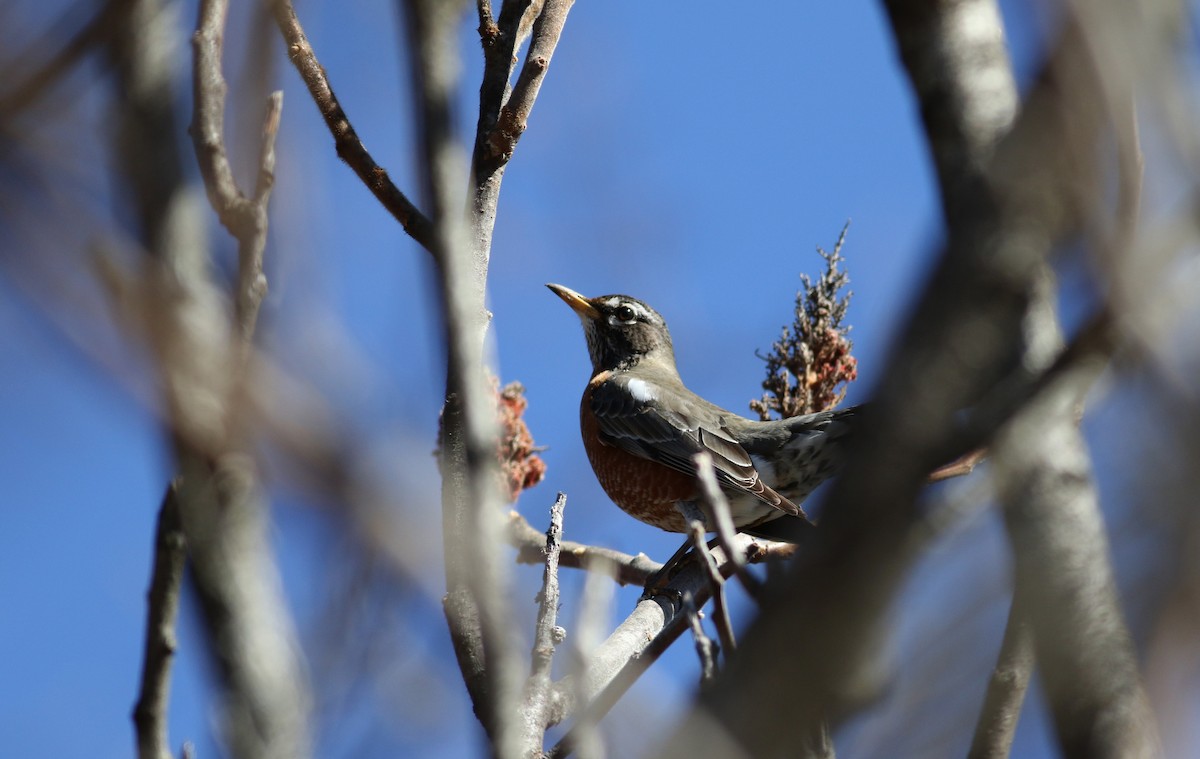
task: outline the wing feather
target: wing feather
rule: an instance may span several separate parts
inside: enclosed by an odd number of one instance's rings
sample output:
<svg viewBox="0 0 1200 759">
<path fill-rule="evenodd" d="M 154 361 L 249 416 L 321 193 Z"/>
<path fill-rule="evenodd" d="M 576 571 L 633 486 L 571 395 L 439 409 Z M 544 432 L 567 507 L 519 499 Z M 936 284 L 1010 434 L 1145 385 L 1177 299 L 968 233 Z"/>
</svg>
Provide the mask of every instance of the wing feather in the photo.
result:
<svg viewBox="0 0 1200 759">
<path fill-rule="evenodd" d="M 591 407 L 597 421 L 602 441 L 634 454 L 688 474 L 694 473 L 693 456 L 703 450 L 710 454 L 718 482 L 726 488 L 746 492 L 789 514 L 798 515 L 802 513 L 796 505 L 773 490 L 763 482 L 748 453 L 732 435 L 719 410 L 680 387 L 669 393 L 647 381 L 639 393 L 645 400 L 639 399 L 622 386 L 622 378 L 614 377 L 595 387 L 591 397 Z"/>
</svg>

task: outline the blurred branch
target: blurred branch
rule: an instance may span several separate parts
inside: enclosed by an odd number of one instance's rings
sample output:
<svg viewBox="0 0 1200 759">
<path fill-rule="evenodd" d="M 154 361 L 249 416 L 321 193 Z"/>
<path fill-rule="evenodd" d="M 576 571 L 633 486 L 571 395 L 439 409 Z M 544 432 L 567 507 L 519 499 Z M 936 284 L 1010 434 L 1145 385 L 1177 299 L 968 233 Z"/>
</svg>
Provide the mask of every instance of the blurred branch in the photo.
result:
<svg viewBox="0 0 1200 759">
<path fill-rule="evenodd" d="M 252 342 L 260 306 L 268 285 L 263 270 L 263 255 L 267 238 L 269 197 L 274 184 L 275 140 L 279 127 L 283 95 L 280 90 L 270 95 L 262 133 L 257 180 L 253 198 L 243 194 L 236 185 L 223 138 L 227 87 L 222 71 L 223 39 L 228 7 L 224 0 L 203 0 L 200 5 L 200 17 L 193 41 L 196 62 L 193 68 L 194 107 L 191 133 L 198 163 L 210 203 L 224 227 L 238 242 L 239 271 L 235 286 L 235 328 L 244 351 Z"/>
<path fill-rule="evenodd" d="M 285 40 L 289 57 L 309 91 L 334 139 L 337 155 L 349 166 L 383 206 L 398 221 L 405 232 L 424 248 L 432 252 L 431 223 L 422 213 L 392 181 L 385 170 L 377 164 L 358 136 L 332 89 L 326 74 L 305 34 L 290 0 L 272 0 L 272 9 L 278 26 Z"/>
<path fill-rule="evenodd" d="M 815 734 L 825 718 L 835 726 L 879 691 L 882 670 L 877 655 L 891 598 L 912 559 L 905 540 L 920 523 L 915 497 L 954 434 L 958 411 L 975 406 L 1018 361 L 1031 284 L 1056 244 L 1077 229 L 1092 203 L 1103 114 L 1096 109 L 1094 76 L 1083 62 L 1086 53 L 1077 27 L 1069 24 L 1012 130 L 998 142 L 995 130 L 973 136 L 972 143 L 989 147 L 967 159 L 985 170 L 967 174 L 948 209 L 949 241 L 935 272 L 884 367 L 874 403 L 864 409 L 863 427 L 844 472 L 834 481 L 821 529 L 743 638 L 740 654 L 668 743 L 667 756 L 683 756 L 718 731 L 754 756 L 775 756 L 794 750 L 789 733 L 771 728 L 779 724 L 795 724 L 802 735 Z M 905 25 L 922 19 L 892 13 L 898 39 L 926 33 L 929 53 L 948 56 L 933 74 L 963 79 L 959 94 L 992 93 L 998 75 L 1009 82 L 998 9 L 990 2 L 939 4 L 936 9 L 973 13 L 969 23 L 927 24 L 924 30 Z M 926 119 L 937 106 L 927 101 L 917 85 Z M 932 66 L 910 70 L 914 79 L 931 74 Z M 927 123 L 932 143 L 939 139 L 940 128 Z M 986 117 L 980 122 L 1003 125 L 1004 118 Z M 931 6 L 912 3 L 896 7 L 919 10 Z M 750 700 L 744 695 L 752 689 L 766 697 Z"/>
<path fill-rule="evenodd" d="M 183 152 L 173 106 L 176 100 L 169 62 L 175 38 L 169 13 L 156 0 L 135 0 L 112 36 L 110 48 L 120 95 L 116 136 L 121 169 L 136 206 L 142 244 L 148 255 L 140 289 L 146 333 L 159 365 L 179 470 L 175 493 L 192 571 L 189 575 L 200 604 L 209 650 L 215 660 L 224 692 L 223 725 L 230 752 L 235 757 L 299 758 L 308 755 L 308 687 L 301 669 L 293 629 L 267 539 L 264 508 L 252 460 L 238 450 L 228 432 L 238 412 L 229 390 L 234 386 L 230 316 L 211 279 L 201 207 L 187 190 L 182 173 Z M 219 66 L 220 25 L 225 16 L 223 7 L 206 4 L 200 17 L 215 47 L 207 47 L 201 34 L 197 65 Z M 200 107 L 224 96 L 220 73 L 198 72 Z M 269 183 L 260 180 L 258 194 L 264 204 Z M 219 104 L 198 119 L 221 112 Z M 262 165 L 269 172 L 269 144 Z"/>
<path fill-rule="evenodd" d="M 447 592 L 443 606 L 460 668 L 476 713 L 488 733 L 493 753 L 502 759 L 523 755 L 523 732 L 518 713 L 521 680 L 508 601 L 508 569 L 499 552 L 502 541 L 502 504 L 496 455 L 498 435 L 495 400 L 486 383 L 482 349 L 488 320 L 485 304 L 488 259 L 469 243 L 462 221 L 460 186 L 467 169 L 455 137 L 453 106 L 460 63 L 457 53 L 457 27 L 466 4 L 439 0 L 411 0 L 406 4 L 424 193 L 429 200 L 432 222 L 430 248 L 435 257 L 443 309 L 447 358 L 446 392 L 440 439 L 442 482 L 443 530 Z"/>
<path fill-rule="evenodd" d="M 176 624 L 181 586 L 186 558 L 186 546 L 181 524 L 175 482 L 166 489 L 157 520 L 153 566 L 147 598 L 147 618 L 140 691 L 133 715 L 136 729 L 139 759 L 171 759 L 172 755 L 169 748 L 167 714 L 170 692 L 171 668 L 176 647 Z"/>
<path fill-rule="evenodd" d="M 1120 607 L 1108 554 L 1108 542 L 1092 478 L 1086 445 L 1076 425 L 1076 411 L 1097 375 L 1094 367 L 1083 366 L 1061 379 L 1010 422 L 996 439 L 993 471 L 1015 560 L 1017 594 L 1024 597 L 1042 681 L 1064 757 L 1152 757 L 1160 754 L 1154 719 L 1142 688 L 1136 653 Z M 1053 290 L 1043 285 L 1027 320 L 1032 361 L 1046 362 L 1046 343 L 1052 348 L 1061 342 L 1053 308 Z"/>
<path fill-rule="evenodd" d="M 20 79 L 6 92 L 0 96 L 0 124 L 13 118 L 39 98 L 43 96 L 87 54 L 104 43 L 118 22 L 121 14 L 128 12 L 130 4 L 127 0 L 110 0 L 103 3 L 92 18 L 55 50 L 52 55 L 32 72 Z M 43 50 L 47 47 L 48 41 L 44 38 L 30 48 Z M 77 8 L 73 7 L 65 15 L 73 14 Z M 63 25 L 61 21 L 54 26 Z"/>
<path fill-rule="evenodd" d="M 1028 624 L 1027 613 L 1021 598 L 1023 594 L 1019 586 L 1014 594 L 998 659 L 991 676 L 968 754 L 968 759 L 1004 759 L 1009 756 L 1028 685 L 1035 666 L 1032 634 Z"/>
</svg>

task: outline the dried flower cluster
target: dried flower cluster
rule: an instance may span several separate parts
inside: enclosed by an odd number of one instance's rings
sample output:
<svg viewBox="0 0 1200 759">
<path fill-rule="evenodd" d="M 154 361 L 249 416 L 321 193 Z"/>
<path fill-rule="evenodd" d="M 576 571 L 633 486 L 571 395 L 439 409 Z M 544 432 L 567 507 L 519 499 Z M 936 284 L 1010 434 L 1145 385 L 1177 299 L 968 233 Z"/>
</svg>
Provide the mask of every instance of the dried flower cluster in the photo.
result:
<svg viewBox="0 0 1200 759">
<path fill-rule="evenodd" d="M 542 449 L 535 446 L 531 433 L 523 417 L 528 404 L 524 394 L 524 386 L 519 382 L 511 382 L 500 389 L 498 377 L 491 376 L 490 381 L 497 397 L 499 432 L 497 452 L 506 491 L 510 502 L 514 502 L 522 491 L 539 483 L 545 477 L 546 465 L 537 453 Z"/>
<path fill-rule="evenodd" d="M 844 260 L 841 254 L 849 224 L 843 229 L 832 252 L 816 247 L 826 264 L 826 270 L 814 284 L 806 274 L 801 275 L 803 288 L 796 295 L 794 324 L 783 327 L 780 339 L 774 343 L 769 355 L 758 354 L 767 364 L 767 377 L 761 385 L 766 392 L 760 400 L 751 401 L 750 406 L 764 421 L 772 418 L 772 412 L 782 419 L 835 408 L 844 398 L 847 384 L 857 377 L 857 361 L 851 354 L 852 344 L 848 336 L 850 327 L 842 325 L 852 293 L 840 294 L 850 280 L 847 273 L 838 267 Z"/>
</svg>

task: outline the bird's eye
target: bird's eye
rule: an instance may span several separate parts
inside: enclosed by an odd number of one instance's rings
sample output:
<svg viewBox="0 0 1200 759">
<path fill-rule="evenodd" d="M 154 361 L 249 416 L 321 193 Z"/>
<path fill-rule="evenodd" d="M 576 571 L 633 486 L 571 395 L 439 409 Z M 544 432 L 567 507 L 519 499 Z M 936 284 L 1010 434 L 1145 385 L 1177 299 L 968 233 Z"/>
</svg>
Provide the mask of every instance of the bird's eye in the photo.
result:
<svg viewBox="0 0 1200 759">
<path fill-rule="evenodd" d="M 617 308 L 614 313 L 618 320 L 625 322 L 632 322 L 635 318 L 635 312 L 629 305 L 622 305 Z"/>
</svg>

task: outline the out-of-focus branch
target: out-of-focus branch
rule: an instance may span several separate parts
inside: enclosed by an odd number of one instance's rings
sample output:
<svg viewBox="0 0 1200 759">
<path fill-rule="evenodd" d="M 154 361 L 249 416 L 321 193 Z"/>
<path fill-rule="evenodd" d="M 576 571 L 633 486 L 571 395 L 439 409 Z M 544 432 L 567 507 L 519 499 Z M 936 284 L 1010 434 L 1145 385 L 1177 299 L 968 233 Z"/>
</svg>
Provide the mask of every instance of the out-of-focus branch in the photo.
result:
<svg viewBox="0 0 1200 759">
<path fill-rule="evenodd" d="M 1136 655 L 1118 600 L 1108 554 L 1108 543 L 1091 474 L 1087 447 L 1076 424 L 1076 410 L 1096 376 L 1095 368 L 1085 365 L 1065 377 L 1012 420 L 996 439 L 993 470 L 1015 559 L 1017 595 L 1026 599 L 1021 608 L 1027 615 L 1043 683 L 1064 757 L 1150 757 L 1160 755 L 1155 726 L 1142 686 Z M 1044 347 L 1038 357 L 1038 344 L 1060 344 L 1051 289 L 1043 286 L 1026 322 L 1033 361 L 1046 362 Z"/>
<path fill-rule="evenodd" d="M 147 600 L 146 637 L 139 696 L 133 714 L 137 737 L 139 759 L 171 759 L 167 725 L 167 712 L 170 690 L 171 668 L 176 646 L 176 621 L 186 556 L 186 550 L 176 493 L 176 484 L 168 486 L 160 508 L 156 530 L 154 560 Z"/>
<path fill-rule="evenodd" d="M 103 43 L 114 27 L 120 14 L 128 11 L 129 3 L 124 0 L 112 0 L 102 4 L 93 17 L 56 50 L 53 55 L 30 73 L 21 78 L 6 92 L 0 95 L 0 124 L 11 119 L 45 94 L 85 56 Z M 48 39 L 43 39 L 30 46 L 30 50 L 44 51 L 48 46 Z M 65 15 L 74 14 L 76 9 L 72 7 Z M 60 22 L 53 26 L 62 26 Z"/>
<path fill-rule="evenodd" d="M 290 0 L 272 0 L 272 10 L 286 43 L 289 57 L 308 89 L 334 139 L 337 154 L 355 173 L 384 207 L 416 242 L 431 252 L 431 222 L 392 181 L 385 170 L 377 164 L 358 136 L 332 89 L 327 76 L 303 30 Z"/>
<path fill-rule="evenodd" d="M 263 503 L 253 462 L 230 441 L 230 420 L 237 415 L 229 388 L 236 387 L 234 348 L 238 341 L 229 340 L 232 319 L 211 280 L 201 207 L 182 181 L 183 147 L 178 138 L 170 53 L 175 41 L 169 15 L 157 0 L 134 0 L 113 33 L 110 47 L 120 96 L 117 136 L 121 170 L 135 205 L 142 246 L 148 253 L 142 285 L 144 329 L 158 362 L 179 471 L 175 492 L 204 629 L 223 690 L 223 726 L 230 754 L 236 757 L 304 757 L 309 753 L 307 684 L 303 675 L 293 629 L 267 539 Z M 205 98 L 221 98 L 220 75 L 209 70 L 197 75 Z M 201 16 L 209 30 L 224 19 L 224 9 L 208 5 Z M 206 50 L 204 66 L 220 66 L 219 46 Z M 259 194 L 264 203 L 269 183 L 260 181 Z M 268 155 L 259 168 L 269 170 Z"/>
<path fill-rule="evenodd" d="M 253 338 L 259 309 L 268 287 L 262 267 L 268 227 L 267 211 L 271 190 L 274 184 L 275 142 L 282 110 L 282 92 L 277 91 L 270 96 L 263 128 L 257 179 L 253 197 L 247 196 L 238 189 L 229 162 L 223 135 L 227 86 L 222 71 L 223 38 L 228 6 L 226 2 L 205 1 L 200 4 L 200 20 L 193 40 L 196 60 L 193 70 L 194 108 L 191 132 L 197 158 L 209 200 L 222 224 L 239 242 L 239 271 L 235 286 L 234 325 L 243 350 L 248 350 Z"/>
<path fill-rule="evenodd" d="M 424 193 L 428 199 L 432 222 L 430 248 L 437 262 L 448 352 L 446 390 L 440 441 L 442 481 L 443 530 L 447 587 L 444 609 L 460 667 L 477 715 L 490 736 L 492 752 L 502 759 L 523 755 L 522 730 L 518 717 L 521 678 L 507 599 L 509 570 L 499 551 L 502 544 L 502 499 L 498 489 L 497 434 L 495 398 L 486 383 L 483 359 L 484 334 L 487 326 L 485 303 L 487 260 L 469 242 L 462 222 L 461 189 L 467 163 L 455 138 L 453 107 L 460 64 L 457 53 L 457 27 L 466 3 L 437 0 L 410 0 L 406 7 L 419 127 L 419 140 Z"/>
<path fill-rule="evenodd" d="M 863 426 L 845 470 L 833 483 L 821 529 L 815 534 L 813 550 L 802 556 L 743 639 L 739 655 L 668 743 L 667 756 L 684 756 L 701 742 L 723 736 L 754 756 L 778 756 L 795 750 L 788 735 L 814 735 L 825 718 L 834 726 L 879 691 L 882 674 L 877 655 L 890 600 L 912 558 L 905 540 L 920 520 L 915 498 L 953 435 L 959 410 L 972 407 L 1015 366 L 1031 282 L 1056 243 L 1078 228 L 1094 197 L 1083 194 L 1094 187 L 1102 117 L 1094 99 L 1095 84 L 1077 27 L 1068 25 L 1045 75 L 1036 83 L 1017 123 L 985 161 L 985 177 L 961 187 L 962 201 L 951 214 L 947 249 L 884 368 L 875 403 L 864 409 Z M 970 41 L 1003 47 L 997 9 L 969 3 L 989 15 L 971 19 L 993 27 L 986 35 L 969 23 Z M 993 77 L 992 67 L 969 68 L 972 57 L 945 62 L 963 69 L 954 75 Z M 944 50 L 952 43 L 934 37 L 929 45 Z M 773 728 L 781 723 L 797 726 L 790 734 Z M 751 688 L 763 698 L 745 699 Z"/>
<path fill-rule="evenodd" d="M 191 578 L 205 622 L 210 647 L 225 691 L 224 718 L 231 754 L 242 757 L 303 757 L 311 752 L 308 719 L 311 699 L 300 661 L 300 652 L 267 536 L 265 505 L 253 459 L 242 451 L 238 434 L 242 382 L 266 281 L 261 268 L 267 232 L 267 205 L 273 180 L 275 134 L 278 130 L 280 98 L 273 95 L 265 122 L 254 197 L 243 195 L 234 183 L 224 147 L 223 118 L 226 87 L 221 73 L 222 45 L 227 8 L 225 0 L 202 1 L 195 38 L 193 139 L 210 201 L 220 220 L 239 242 L 239 266 L 232 319 L 236 340 L 222 344 L 187 334 L 198 327 L 179 320 L 173 326 L 197 355 L 192 359 L 222 365 L 227 373 L 220 382 L 225 391 L 214 398 L 222 419 L 212 448 L 197 447 L 187 435 L 176 436 L 181 475 L 179 488 L 182 518 L 192 566 Z M 189 410 L 188 417 L 200 414 L 196 398 L 170 387 L 171 406 Z M 205 328 L 214 334 L 218 323 L 230 318 L 211 306 L 204 310 Z M 208 276 L 205 267 L 192 274 L 200 282 Z"/>
<path fill-rule="evenodd" d="M 991 676 L 968 754 L 968 759 L 1003 759 L 1009 757 L 1025 695 L 1035 664 L 1032 635 L 1018 588 L 1013 599 L 998 659 Z"/>
</svg>

